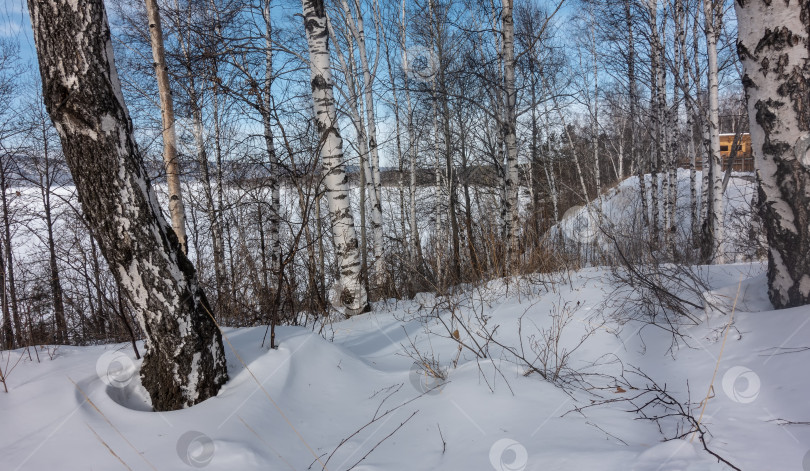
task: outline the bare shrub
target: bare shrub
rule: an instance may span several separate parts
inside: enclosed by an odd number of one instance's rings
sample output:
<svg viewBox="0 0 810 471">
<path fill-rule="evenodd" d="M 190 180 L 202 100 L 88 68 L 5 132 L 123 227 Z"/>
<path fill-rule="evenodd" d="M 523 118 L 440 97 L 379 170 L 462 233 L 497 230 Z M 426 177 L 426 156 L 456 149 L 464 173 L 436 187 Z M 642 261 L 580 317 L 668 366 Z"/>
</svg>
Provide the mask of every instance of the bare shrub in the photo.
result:
<svg viewBox="0 0 810 471">
<path fill-rule="evenodd" d="M 739 471 L 739 468 L 710 448 L 707 442 L 707 437 L 711 437 L 711 433 L 696 415 L 702 404 L 692 402 L 688 381 L 686 385 L 686 400 L 680 400 L 666 384 L 661 385 L 637 367 L 631 367 L 628 373 L 640 384 L 635 385 L 623 374 L 615 380 L 617 385 L 613 392 L 626 395 L 591 401 L 589 404 L 575 408 L 563 415 L 573 412 L 586 416 L 584 411 L 590 408 L 613 404 L 625 404 L 629 406 L 626 411 L 637 415 L 639 419 L 655 423 L 664 441 L 689 438 L 691 436 L 697 437 L 706 452 L 732 469 Z"/>
</svg>

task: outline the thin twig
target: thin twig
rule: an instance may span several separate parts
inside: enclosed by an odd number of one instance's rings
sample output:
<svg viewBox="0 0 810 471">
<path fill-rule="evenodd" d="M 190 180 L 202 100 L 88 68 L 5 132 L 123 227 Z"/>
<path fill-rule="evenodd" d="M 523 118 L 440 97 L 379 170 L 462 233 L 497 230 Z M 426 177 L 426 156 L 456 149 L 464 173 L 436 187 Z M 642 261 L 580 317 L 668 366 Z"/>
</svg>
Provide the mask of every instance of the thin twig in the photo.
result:
<svg viewBox="0 0 810 471">
<path fill-rule="evenodd" d="M 350 435 L 342 440 L 333 451 L 332 451 L 324 462 L 318 461 L 322 463 L 323 469 L 325 469 L 325 467 L 340 447 L 341 447 L 346 443 L 365 429 L 393 412 L 431 392 L 438 387 L 444 386 L 440 384 L 390 409 L 381 414 L 379 412 L 384 402 L 395 393 L 399 390 L 399 388 L 384 398 L 378 407 L 370 421 L 355 431 Z M 310 464 L 311 469 L 312 464 Z"/>
<path fill-rule="evenodd" d="M 353 469 L 364 460 L 381 444 L 385 441 L 392 436 L 418 413 L 420 411 L 416 410 L 404 421 L 397 426 L 393 431 L 384 437 L 376 444 L 362 457 L 347 470 L 348 471 Z"/>
<path fill-rule="evenodd" d="M 439 423 L 437 423 L 437 427 L 442 441 L 442 453 L 444 454 L 446 451 L 446 445 L 447 445 L 442 433 L 441 430 Z"/>
</svg>

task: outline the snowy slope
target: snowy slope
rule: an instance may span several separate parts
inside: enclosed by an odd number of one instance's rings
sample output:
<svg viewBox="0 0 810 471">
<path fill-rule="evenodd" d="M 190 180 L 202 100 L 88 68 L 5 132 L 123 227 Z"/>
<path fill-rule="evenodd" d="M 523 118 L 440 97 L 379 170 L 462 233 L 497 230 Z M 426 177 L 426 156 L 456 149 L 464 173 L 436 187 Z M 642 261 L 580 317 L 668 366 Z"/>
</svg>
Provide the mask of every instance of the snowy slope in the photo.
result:
<svg viewBox="0 0 810 471">
<path fill-rule="evenodd" d="M 609 251 L 613 243 L 604 235 L 603 230 L 622 238 L 633 237 L 650 230 L 642 221 L 642 205 L 640 197 L 638 177 L 634 176 L 622 181 L 586 206 L 574 206 L 563 215 L 561 222 L 550 229 L 550 234 L 555 235 L 561 232 L 565 239 L 577 243 L 594 245 Z M 752 201 L 756 194 L 756 186 L 751 173 L 733 172 L 724 195 L 724 207 L 723 218 L 726 250 L 730 260 L 741 262 L 750 260 L 751 242 L 748 237 L 752 221 Z M 691 215 L 690 170 L 678 169 L 677 179 L 676 232 L 676 243 L 684 246 L 691 237 Z M 696 198 L 698 209 L 701 204 L 701 184 L 702 174 L 699 170 L 696 174 L 697 183 Z M 652 183 L 651 175 L 647 174 L 645 178 L 648 201 Z M 659 215 L 664 218 L 663 201 L 659 200 Z M 648 208 L 648 216 L 652 219 L 652 208 Z M 659 190 L 663 184 L 659 175 Z M 663 218 L 658 224 L 663 225 Z"/>
<path fill-rule="evenodd" d="M 600 321 L 608 316 L 603 303 L 612 293 L 605 270 L 589 269 L 535 283 L 524 280 L 501 281 L 445 299 L 421 294 L 414 301 L 376 305 L 374 312 L 325 326 L 321 335 L 300 327 L 279 327 L 280 348 L 270 351 L 260 347 L 265 328 L 226 329 L 230 380 L 218 396 L 190 409 L 164 413 L 151 413 L 139 385 L 132 348 L 124 344 L 93 347 L 58 347 L 52 360 L 43 349 L 38 363 L 22 351 L 2 352 L 3 371 L 14 365 L 8 376 L 9 393 L 0 393 L 0 408 L 4 432 L 0 435 L 3 469 L 247 469 L 295 470 L 320 469 L 316 456 L 331 470 L 374 470 L 724 470 L 695 440 L 663 441 L 656 425 L 628 412 L 628 403 L 614 403 L 573 412 L 598 397 L 617 398 L 636 393 L 625 385 L 622 393 L 608 377 L 637 366 L 681 401 L 696 407 L 707 393 L 722 345 L 722 330 L 729 318 L 724 312 L 698 312 L 704 323 L 690 328 L 685 342 L 670 352 L 671 336 L 663 330 L 631 322 L 621 325 Z M 808 365 L 810 352 L 796 350 L 810 345 L 810 307 L 772 311 L 765 292 L 762 264 L 711 266 L 712 297 L 728 312 L 742 274 L 742 287 L 734 321 L 702 421 L 713 435 L 706 440 L 713 450 L 744 470 L 807 470 L 810 426 L 777 424 L 773 419 L 810 420 Z M 574 317 L 562 334 L 562 346 L 572 349 L 588 326 L 599 326 L 569 360 L 574 369 L 602 374 L 603 391 L 564 390 L 530 373 L 506 350 L 490 342 L 486 359 L 478 359 L 466 348 L 453 366 L 459 350 L 432 312 L 439 312 L 446 323 L 453 319 L 445 307 L 454 307 L 457 318 L 470 319 L 471 334 L 461 329 L 460 340 L 471 343 L 478 329 L 497 329 L 496 340 L 508 347 L 519 347 L 518 320 L 523 315 L 522 338 L 526 345 L 567 302 Z M 445 383 L 421 376 L 409 354 L 415 348 L 436 359 L 448 375 Z M 626 373 L 630 386 L 643 388 L 645 381 Z M 476 325 L 475 314 L 486 316 L 486 325 Z"/>
</svg>

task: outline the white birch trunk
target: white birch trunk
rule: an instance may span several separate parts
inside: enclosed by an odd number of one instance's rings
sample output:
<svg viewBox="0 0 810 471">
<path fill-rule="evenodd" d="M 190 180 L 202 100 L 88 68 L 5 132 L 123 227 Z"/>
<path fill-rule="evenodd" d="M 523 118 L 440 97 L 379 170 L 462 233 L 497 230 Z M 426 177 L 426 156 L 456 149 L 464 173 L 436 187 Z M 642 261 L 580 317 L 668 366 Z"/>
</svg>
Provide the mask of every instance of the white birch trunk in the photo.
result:
<svg viewBox="0 0 810 471">
<path fill-rule="evenodd" d="M 311 87 L 313 96 L 314 114 L 319 136 L 319 152 L 322 162 L 325 191 L 332 223 L 332 233 L 335 246 L 339 277 L 333 290 L 332 302 L 335 307 L 349 316 L 369 310 L 367 295 L 361 279 L 359 248 L 349 198 L 348 176 L 345 171 L 343 159 L 343 140 L 338 130 L 331 72 L 326 15 L 323 0 L 302 0 L 305 30 L 310 57 Z"/>
<path fill-rule="evenodd" d="M 712 262 L 720 264 L 725 262 L 724 246 L 723 221 L 722 162 L 720 153 L 719 132 L 719 104 L 717 42 L 718 34 L 718 16 L 716 0 L 703 0 L 703 5 L 708 61 L 708 73 L 709 100 L 708 107 L 709 155 L 710 193 L 711 216 L 710 225 L 713 258 Z M 704 168 L 704 172 L 708 169 Z"/>
<path fill-rule="evenodd" d="M 700 36 L 700 14 L 694 14 L 692 28 L 693 62 L 694 66 L 693 71 L 695 79 L 695 111 L 694 118 L 697 122 L 695 124 L 699 134 L 695 142 L 696 148 L 696 154 L 700 154 L 701 168 L 700 190 L 698 194 L 698 203 L 699 207 L 698 218 L 698 225 L 701 230 L 700 239 L 702 245 L 706 245 L 704 228 L 709 211 L 709 207 L 707 203 L 709 199 L 709 177 L 708 173 L 709 163 L 708 135 L 707 118 L 701 85 L 701 58 L 700 49 L 701 45 Z"/>
<path fill-rule="evenodd" d="M 153 56 L 155 72 L 157 80 L 161 107 L 161 112 L 164 165 L 166 169 L 169 205 L 169 211 L 173 228 L 184 253 L 187 253 L 187 248 L 184 207 L 179 175 L 179 164 L 177 156 L 177 143 L 175 127 L 175 119 L 171 89 L 166 62 L 165 55 L 162 29 L 158 5 L 156 0 L 145 0 L 149 25 L 150 42 Z"/>
<path fill-rule="evenodd" d="M 669 142 L 670 156 L 668 164 L 668 176 L 670 183 L 668 197 L 670 204 L 669 208 L 667 232 L 667 247 L 672 257 L 675 253 L 675 237 L 677 230 L 677 213 L 678 183 L 677 170 L 679 166 L 683 148 L 679 143 L 681 138 L 679 126 L 680 122 L 680 113 L 678 80 L 683 76 L 681 72 L 682 56 L 684 52 L 682 48 L 683 18 L 684 13 L 683 6 L 683 0 L 676 0 L 673 14 L 674 20 L 674 37 L 673 41 L 674 59 L 672 63 L 673 85 L 672 107 L 669 116 Z"/>
<path fill-rule="evenodd" d="M 658 180 L 662 155 L 663 132 L 661 96 L 661 83 L 660 42 L 657 21 L 658 0 L 647 0 L 647 6 L 649 19 L 650 37 L 650 51 L 651 111 L 654 130 L 653 134 L 654 144 L 654 151 L 652 156 L 651 175 L 651 186 L 650 190 L 652 215 L 651 224 L 652 244 L 657 247 L 660 239 L 659 226 L 660 215 L 659 196 L 659 184 Z"/>
<path fill-rule="evenodd" d="M 373 178 L 371 169 L 369 165 L 369 153 L 367 145 L 366 128 L 361 111 L 364 102 L 358 92 L 358 87 L 355 81 L 356 73 L 354 55 L 354 43 L 352 37 L 344 32 L 348 50 L 348 60 L 344 55 L 337 43 L 336 35 L 329 19 L 327 19 L 327 27 L 345 80 L 349 95 L 343 94 L 349 108 L 349 116 L 357 134 L 357 146 L 359 154 L 360 174 L 360 189 L 359 193 L 360 217 L 360 235 L 361 267 L 362 273 L 367 273 L 367 249 L 366 226 L 366 198 L 368 194 L 374 195 L 373 190 Z"/>
<path fill-rule="evenodd" d="M 369 153 L 369 164 L 371 177 L 370 181 L 372 200 L 372 229 L 374 240 L 374 277 L 376 286 L 381 286 L 383 282 L 385 273 L 384 264 L 384 249 L 381 198 L 381 186 L 379 164 L 379 157 L 377 141 L 376 120 L 373 95 L 373 76 L 369 64 L 365 38 L 363 18 L 359 3 L 355 0 L 356 18 L 352 13 L 346 0 L 340 0 L 346 17 L 346 22 L 357 44 L 363 77 L 364 93 L 364 100 L 366 115 L 367 134 Z"/>
<path fill-rule="evenodd" d="M 657 172 L 660 176 L 661 182 L 660 198 L 662 202 L 662 211 L 660 228 L 663 232 L 663 246 L 666 251 L 669 241 L 669 230 L 672 223 L 671 217 L 672 209 L 671 191 L 673 183 L 671 179 L 670 168 L 674 150 L 670 145 L 674 131 L 671 127 L 672 111 L 669 106 L 668 101 L 667 72 L 667 34 L 666 29 L 668 25 L 666 12 L 663 13 L 660 32 L 656 35 L 657 61 L 657 96 L 658 102 L 657 107 L 658 145 L 658 165 Z"/>
<path fill-rule="evenodd" d="M 714 243 L 708 239 L 711 225 L 710 220 L 711 205 L 710 207 L 711 195 L 710 174 L 711 162 L 710 137 L 708 119 L 707 102 L 703 99 L 702 94 L 701 83 L 698 78 L 695 85 L 698 102 L 699 115 L 700 143 L 699 151 L 700 153 L 702 172 L 701 170 L 700 212 L 702 239 L 702 245 L 707 246 L 710 253 Z M 699 44 L 698 35 L 699 23 L 697 20 L 701 15 L 695 15 L 696 21 L 694 26 L 695 48 L 695 72 L 696 76 L 700 75 Z"/>
<path fill-rule="evenodd" d="M 210 226 L 213 249 L 216 282 L 217 286 L 217 301 L 221 307 L 224 300 L 226 282 L 224 252 L 224 244 L 221 226 L 219 222 L 218 213 L 214 199 L 208 163 L 208 157 L 205 146 L 202 113 L 198 106 L 197 98 L 192 94 L 191 100 L 192 104 L 193 126 L 192 132 L 197 153 L 197 156 L 201 171 L 201 181 L 206 203 L 206 211 Z"/>
<path fill-rule="evenodd" d="M 503 62 L 505 98 L 504 107 L 504 138 L 506 149 L 505 193 L 506 191 L 505 208 L 506 217 L 507 275 L 513 270 L 518 256 L 517 234 L 518 230 L 518 198 L 519 180 L 516 131 L 517 122 L 516 111 L 516 92 L 513 5 L 513 0 L 503 0 L 501 15 L 503 43 Z"/>
<path fill-rule="evenodd" d="M 683 0 L 678 0 L 676 11 L 677 19 L 676 33 L 679 46 L 681 61 L 679 75 L 682 84 L 681 89 L 685 97 L 686 119 L 687 144 L 686 150 L 689 161 L 690 181 L 690 232 L 692 240 L 696 240 L 699 230 L 699 218 L 696 175 L 696 150 L 695 146 L 696 136 L 694 131 L 695 127 L 695 118 L 698 112 L 694 100 L 688 98 L 690 91 L 691 75 L 694 71 L 690 65 L 689 55 L 686 48 L 686 38 L 687 26 Z"/>
<path fill-rule="evenodd" d="M 646 189 L 644 160 L 637 148 L 638 136 L 637 116 L 639 105 L 637 89 L 636 64 L 636 42 L 634 28 L 634 20 L 632 10 L 633 0 L 623 0 L 624 21 L 627 33 L 627 58 L 630 120 L 630 155 L 632 164 L 635 168 L 638 181 L 640 199 L 642 210 L 642 220 L 645 227 L 649 227 L 649 208 Z"/>
<path fill-rule="evenodd" d="M 280 253 L 281 249 L 280 236 L 280 191 L 278 158 L 275 147 L 273 130 L 271 125 L 272 101 L 272 89 L 274 74 L 272 48 L 272 26 L 270 14 L 270 0 L 266 0 L 263 6 L 262 13 L 265 24 L 265 71 L 262 107 L 262 120 L 264 137 L 270 171 L 269 185 L 271 192 L 271 203 L 269 236 L 270 242 L 271 262 L 270 271 L 277 277 L 280 266 Z"/>
<path fill-rule="evenodd" d="M 808 1 L 788 2 L 768 2 L 761 0 L 747 0 L 736 4 L 739 29 L 738 52 L 744 68 L 743 84 L 746 92 L 753 150 L 759 178 L 759 196 L 762 219 L 769 245 L 768 279 L 770 300 L 777 309 L 810 304 L 810 151 L 810 57 L 810 21 Z"/>
</svg>

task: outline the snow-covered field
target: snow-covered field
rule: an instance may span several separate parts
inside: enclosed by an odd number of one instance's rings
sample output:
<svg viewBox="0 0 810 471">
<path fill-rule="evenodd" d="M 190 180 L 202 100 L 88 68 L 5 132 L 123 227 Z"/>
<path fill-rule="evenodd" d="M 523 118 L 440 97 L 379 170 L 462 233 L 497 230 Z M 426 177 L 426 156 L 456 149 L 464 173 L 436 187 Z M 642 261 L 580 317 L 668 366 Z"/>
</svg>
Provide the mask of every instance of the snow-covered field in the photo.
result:
<svg viewBox="0 0 810 471">
<path fill-rule="evenodd" d="M 8 470 L 151 469 L 303 470 L 307 469 L 356 470 L 729 470 L 702 449 L 698 438 L 663 442 L 657 424 L 639 418 L 628 402 L 614 402 L 574 411 L 601 399 L 632 398 L 652 382 L 629 372 L 636 366 L 698 417 L 717 365 L 716 377 L 700 423 L 712 433 L 705 438 L 710 449 L 744 470 L 809 470 L 810 426 L 781 424 L 777 419 L 804 421 L 810 420 L 809 379 L 810 307 L 773 311 L 767 299 L 763 264 L 739 264 L 708 268 L 711 296 L 721 308 L 694 313 L 703 323 L 684 330 L 686 337 L 673 350 L 670 333 L 632 321 L 618 325 L 603 304 L 612 294 L 607 271 L 598 268 L 537 280 L 499 281 L 446 298 L 419 295 L 414 301 L 376 304 L 374 312 L 325 326 L 322 335 L 302 327 L 279 327 L 277 351 L 261 347 L 265 328 L 225 329 L 230 379 L 218 396 L 184 411 L 151 413 L 137 376 L 138 363 L 129 344 L 39 350 L 39 361 L 22 351 L 2 352 L 2 367 L 8 371 L 8 394 L 0 392 L 0 407 L 4 433 L 0 434 L 0 464 Z M 520 351 L 520 337 L 531 360 L 531 344 L 552 327 L 553 313 L 570 314 L 571 320 L 562 331 L 560 346 L 572 352 L 567 365 L 599 389 L 560 388 L 532 373 L 504 346 Z M 424 375 L 414 364 L 413 351 L 418 350 L 447 374 L 444 382 Z M 724 347 L 723 333 L 741 279 L 733 326 Z M 461 350 L 441 321 L 460 329 L 459 340 L 474 348 Z M 664 435 L 676 436 L 677 418 L 662 420 Z M 584 332 L 593 333 L 574 351 Z M 486 358 L 476 358 L 472 350 L 486 351 Z M 500 346 L 484 338 L 491 331 Z"/>
</svg>

